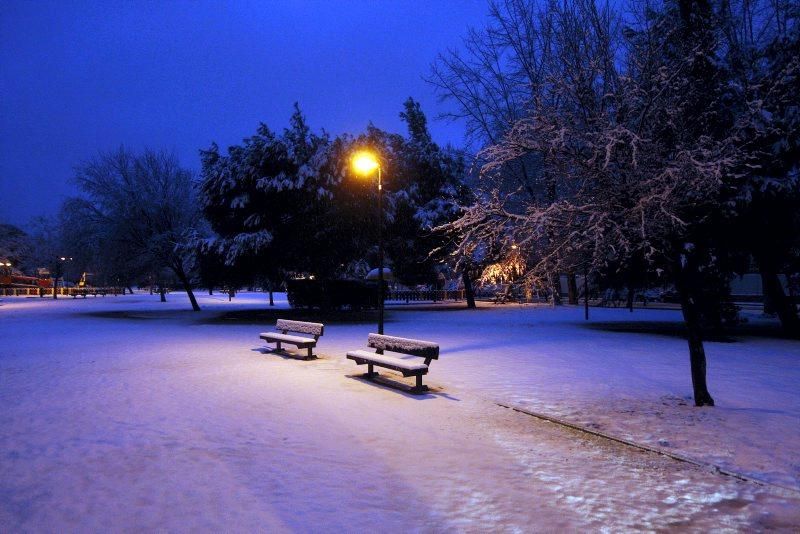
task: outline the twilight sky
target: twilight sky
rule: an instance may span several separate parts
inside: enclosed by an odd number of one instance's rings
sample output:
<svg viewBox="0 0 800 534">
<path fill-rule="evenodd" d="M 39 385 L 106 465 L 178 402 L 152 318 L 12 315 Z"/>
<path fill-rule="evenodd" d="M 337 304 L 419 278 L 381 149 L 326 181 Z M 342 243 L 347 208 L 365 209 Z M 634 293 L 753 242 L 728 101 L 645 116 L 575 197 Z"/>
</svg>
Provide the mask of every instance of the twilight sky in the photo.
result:
<svg viewBox="0 0 800 534">
<path fill-rule="evenodd" d="M 361 132 L 369 121 L 390 131 L 404 131 L 397 114 L 408 95 L 420 101 L 429 117 L 436 142 L 460 144 L 464 127 L 432 120 L 442 109 L 431 86 L 421 79 L 438 52 L 458 47 L 468 27 L 485 25 L 487 0 L 346 1 L 342 0 L 180 1 L 101 1 L 91 2 L 10 0 L 0 9 L 0 221 L 24 226 L 33 216 L 55 213 L 62 199 L 72 192 L 71 178 L 73 165 L 122 144 L 137 150 L 145 146 L 175 150 L 184 165 L 199 170 L 198 150 L 215 141 L 223 148 L 253 134 L 260 120 L 277 131 L 287 125 L 293 102 L 298 101 L 314 130 L 323 127 L 332 133 Z"/>
</svg>

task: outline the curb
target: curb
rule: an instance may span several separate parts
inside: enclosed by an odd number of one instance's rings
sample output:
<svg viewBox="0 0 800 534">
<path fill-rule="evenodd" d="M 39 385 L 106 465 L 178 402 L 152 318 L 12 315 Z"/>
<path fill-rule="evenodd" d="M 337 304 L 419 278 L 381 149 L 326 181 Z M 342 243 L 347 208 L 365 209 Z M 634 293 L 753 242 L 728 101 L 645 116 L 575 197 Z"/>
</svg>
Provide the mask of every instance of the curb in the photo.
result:
<svg viewBox="0 0 800 534">
<path fill-rule="evenodd" d="M 495 405 L 520 413 L 555 424 L 628 446 L 636 449 L 671 458 L 671 459 L 693 465 L 715 473 L 731 477 L 747 482 L 780 490 L 780 493 L 789 493 L 792 497 L 800 496 L 800 489 L 778 484 L 727 469 L 717 465 L 690 458 L 670 451 L 648 446 L 592 429 L 554 417 L 495 401 Z"/>
</svg>

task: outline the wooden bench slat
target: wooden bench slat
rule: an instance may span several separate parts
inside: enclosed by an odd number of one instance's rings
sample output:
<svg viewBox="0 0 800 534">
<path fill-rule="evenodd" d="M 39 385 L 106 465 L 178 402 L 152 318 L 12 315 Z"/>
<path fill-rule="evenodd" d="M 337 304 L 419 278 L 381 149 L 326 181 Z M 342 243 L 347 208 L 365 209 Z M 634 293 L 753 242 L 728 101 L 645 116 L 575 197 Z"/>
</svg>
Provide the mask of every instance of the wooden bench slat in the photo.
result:
<svg viewBox="0 0 800 534">
<path fill-rule="evenodd" d="M 372 348 L 416 356 L 428 359 L 438 359 L 439 353 L 439 345 L 432 342 L 421 340 L 371 333 L 368 337 L 368 346 Z"/>
<path fill-rule="evenodd" d="M 276 329 L 286 331 L 309 334 L 315 336 L 319 336 L 323 335 L 324 329 L 324 325 L 321 323 L 316 323 L 290 320 L 282 319 L 278 319 L 276 323 Z"/>
<path fill-rule="evenodd" d="M 315 345 L 317 343 L 314 339 L 272 332 L 267 332 L 260 335 L 261 339 L 269 341 L 281 341 L 293 344 L 297 346 Z"/>
<path fill-rule="evenodd" d="M 308 350 L 307 360 L 314 358 L 313 349 L 316 346 L 318 338 L 323 334 L 324 329 L 324 325 L 320 323 L 315 323 L 278 319 L 276 322 L 276 332 L 262 332 L 259 337 L 269 343 L 276 343 L 276 350 L 282 350 L 281 344 L 286 343 L 294 345 L 299 348 L 303 348 Z M 303 334 L 311 334 L 313 338 L 287 334 L 291 332 Z"/>
<path fill-rule="evenodd" d="M 427 372 L 428 366 L 423 363 L 418 363 L 400 358 L 389 356 L 361 350 L 347 352 L 347 359 L 369 361 L 382 366 L 390 367 L 396 370 L 415 371 L 422 371 Z"/>
</svg>

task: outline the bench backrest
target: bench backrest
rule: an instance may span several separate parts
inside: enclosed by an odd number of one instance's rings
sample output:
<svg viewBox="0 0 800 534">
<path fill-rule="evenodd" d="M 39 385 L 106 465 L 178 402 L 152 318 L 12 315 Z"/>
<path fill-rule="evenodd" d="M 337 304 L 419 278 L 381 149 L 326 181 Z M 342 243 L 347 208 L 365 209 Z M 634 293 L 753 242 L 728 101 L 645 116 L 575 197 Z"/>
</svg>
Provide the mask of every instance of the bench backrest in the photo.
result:
<svg viewBox="0 0 800 534">
<path fill-rule="evenodd" d="M 310 334 L 316 338 L 324 334 L 324 325 L 321 323 L 316 323 L 290 320 L 278 319 L 276 323 L 276 329 L 284 332 L 292 332 Z"/>
<path fill-rule="evenodd" d="M 384 335 L 371 333 L 368 337 L 368 347 L 393 352 L 416 356 L 424 358 L 428 365 L 432 359 L 438 359 L 439 353 L 439 345 L 435 343 L 427 341 Z"/>
</svg>

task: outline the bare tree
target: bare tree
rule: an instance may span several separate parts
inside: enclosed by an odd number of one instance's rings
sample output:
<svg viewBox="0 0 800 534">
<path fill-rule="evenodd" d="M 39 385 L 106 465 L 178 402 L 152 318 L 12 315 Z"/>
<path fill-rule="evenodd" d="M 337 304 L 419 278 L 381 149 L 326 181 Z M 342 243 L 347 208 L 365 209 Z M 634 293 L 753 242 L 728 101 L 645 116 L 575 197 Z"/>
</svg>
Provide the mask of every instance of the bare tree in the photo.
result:
<svg viewBox="0 0 800 534">
<path fill-rule="evenodd" d="M 176 276 L 186 291 L 194 311 L 200 310 L 192 290 L 190 276 L 192 259 L 190 242 L 202 226 L 191 172 L 182 168 L 174 155 L 161 151 L 147 150 L 138 155 L 122 148 L 115 152 L 102 154 L 76 168 L 76 181 L 82 195 L 69 200 L 65 208 L 71 223 L 82 229 L 96 245 L 97 260 L 107 266 L 122 268 L 127 274 L 136 273 L 141 276 L 167 268 Z"/>
<path fill-rule="evenodd" d="M 525 87 L 506 91 L 519 96 L 526 88 L 534 91 L 510 126 L 481 151 L 483 192 L 478 203 L 448 228 L 459 235 L 463 254 L 490 243 L 524 248 L 529 258 L 528 278 L 546 280 L 554 270 L 570 271 L 584 265 L 593 273 L 641 265 L 678 286 L 687 331 L 695 402 L 698 406 L 715 404 L 706 386 L 706 365 L 701 326 L 708 287 L 725 278 L 719 237 L 730 214 L 730 191 L 742 187 L 742 168 L 748 161 L 739 139 L 743 129 L 724 100 L 731 92 L 725 73 L 714 58 L 719 57 L 718 22 L 706 1 L 686 1 L 647 4 L 623 30 L 621 12 L 613 5 L 580 0 L 541 3 L 510 0 L 493 6 L 493 13 L 510 40 L 534 40 L 508 47 L 514 59 L 531 49 L 542 57 L 528 64 L 540 66 L 535 79 L 484 68 L 482 72 L 505 76 L 509 84 L 525 83 Z M 492 109 L 481 91 L 490 85 L 483 81 L 470 81 L 463 72 L 466 60 L 457 71 L 450 62 L 442 87 L 467 103 L 466 95 L 475 98 L 469 105 L 485 110 Z M 500 176 L 522 160 L 538 162 L 536 186 L 543 194 L 525 196 L 498 186 Z M 513 33 L 515 28 L 535 27 L 536 32 Z M 473 129 L 491 123 L 473 118 Z M 510 63 L 516 67 L 525 63 L 521 57 Z M 473 94 L 465 89 L 477 84 Z"/>
</svg>

